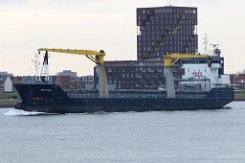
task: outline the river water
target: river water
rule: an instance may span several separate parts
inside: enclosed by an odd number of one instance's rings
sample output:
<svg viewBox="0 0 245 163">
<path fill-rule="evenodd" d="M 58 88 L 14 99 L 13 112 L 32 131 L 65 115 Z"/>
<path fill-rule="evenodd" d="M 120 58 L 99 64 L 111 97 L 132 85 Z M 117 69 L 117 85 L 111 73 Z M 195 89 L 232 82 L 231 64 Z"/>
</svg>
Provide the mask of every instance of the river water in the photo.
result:
<svg viewBox="0 0 245 163">
<path fill-rule="evenodd" d="M 44 115 L 37 113 L 30 114 L 25 112 L 17 111 L 12 108 L 0 109 L 0 163 L 25 163 L 29 162 L 42 163 L 66 163 L 70 162 L 77 163 L 169 163 L 245 163 L 245 102 L 234 102 L 229 104 L 227 109 L 216 110 L 178 111 L 145 112 L 107 113 L 81 114 L 53 115 Z"/>
</svg>

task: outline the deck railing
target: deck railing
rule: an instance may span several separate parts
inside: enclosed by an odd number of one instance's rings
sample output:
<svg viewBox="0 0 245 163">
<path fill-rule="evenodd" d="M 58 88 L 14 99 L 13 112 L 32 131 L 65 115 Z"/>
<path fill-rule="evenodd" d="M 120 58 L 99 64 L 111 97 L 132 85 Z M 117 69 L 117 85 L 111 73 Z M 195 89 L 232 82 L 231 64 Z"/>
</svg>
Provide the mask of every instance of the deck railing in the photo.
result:
<svg viewBox="0 0 245 163">
<path fill-rule="evenodd" d="M 166 92 L 160 91 L 110 91 L 109 94 L 109 98 L 165 98 L 167 97 Z M 204 98 L 207 94 L 207 92 L 199 92 L 193 91 L 190 91 L 186 92 L 176 92 L 176 98 L 190 98 L 195 99 Z M 99 98 L 99 92 L 93 91 L 86 91 L 82 92 L 69 92 L 67 93 L 69 97 L 74 98 Z"/>
</svg>

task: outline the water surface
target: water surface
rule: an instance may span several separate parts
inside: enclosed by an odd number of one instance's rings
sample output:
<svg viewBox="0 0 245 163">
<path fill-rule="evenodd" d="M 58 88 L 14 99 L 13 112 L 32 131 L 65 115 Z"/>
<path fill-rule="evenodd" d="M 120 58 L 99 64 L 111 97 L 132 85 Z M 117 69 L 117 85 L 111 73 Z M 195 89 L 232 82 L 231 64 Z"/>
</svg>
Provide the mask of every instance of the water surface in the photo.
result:
<svg viewBox="0 0 245 163">
<path fill-rule="evenodd" d="M 139 112 L 113 113 L 79 114 L 51 115 L 45 115 L 38 113 L 34 113 L 28 116 L 27 112 L 17 112 L 12 108 L 4 109 L 0 109 L 0 162 L 7 163 L 24 163 L 28 162 L 43 163 L 64 163 L 68 162 L 81 163 L 113 163 L 117 162 L 122 163 L 157 163 L 161 162 L 186 163 L 245 163 L 245 102 L 234 102 L 228 105 L 231 109 L 212 110 L 182 111 Z"/>
</svg>

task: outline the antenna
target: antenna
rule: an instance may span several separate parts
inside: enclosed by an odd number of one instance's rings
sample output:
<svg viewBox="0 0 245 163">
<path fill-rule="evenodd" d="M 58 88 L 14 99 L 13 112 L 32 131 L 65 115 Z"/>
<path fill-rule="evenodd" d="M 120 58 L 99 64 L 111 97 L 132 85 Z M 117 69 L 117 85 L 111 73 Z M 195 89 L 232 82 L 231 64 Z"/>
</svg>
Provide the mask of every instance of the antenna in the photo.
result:
<svg viewBox="0 0 245 163">
<path fill-rule="evenodd" d="M 208 40 L 207 33 L 205 33 L 204 42 L 204 53 L 207 54 L 208 52 Z"/>
<path fill-rule="evenodd" d="M 38 80 L 38 76 L 40 76 L 38 74 L 40 62 L 39 61 L 39 57 L 37 53 L 35 53 L 35 57 L 34 60 L 31 61 L 34 63 L 35 71 L 35 80 Z"/>
<path fill-rule="evenodd" d="M 218 47 L 219 47 L 219 44 L 211 44 L 209 45 L 213 46 L 213 56 L 217 56 L 220 57 L 221 51 Z"/>
<path fill-rule="evenodd" d="M 219 46 L 219 44 L 209 44 L 214 47 L 212 48 L 218 48 Z"/>
</svg>

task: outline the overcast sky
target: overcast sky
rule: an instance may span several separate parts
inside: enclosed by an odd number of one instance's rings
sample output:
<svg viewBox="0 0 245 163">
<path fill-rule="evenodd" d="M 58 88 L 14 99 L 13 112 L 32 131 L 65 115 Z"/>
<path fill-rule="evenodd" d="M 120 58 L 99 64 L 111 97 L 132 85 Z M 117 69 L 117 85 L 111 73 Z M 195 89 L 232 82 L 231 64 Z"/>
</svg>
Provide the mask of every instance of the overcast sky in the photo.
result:
<svg viewBox="0 0 245 163">
<path fill-rule="evenodd" d="M 169 5 L 176 6 L 183 6 L 198 7 L 198 21 L 199 51 L 203 51 L 203 40 L 205 33 L 207 33 L 209 43 L 215 43 L 220 44 L 222 54 L 225 58 L 225 73 L 234 73 L 245 69 L 245 55 L 244 51 L 245 25 L 245 13 L 244 8 L 245 4 L 245 0 L 141 0 L 51 0 L 0 0 L 0 71 L 7 71 L 17 75 L 34 75 L 34 65 L 32 61 L 37 49 L 42 47 L 47 48 L 61 48 L 84 49 L 98 50 L 103 49 L 106 53 L 106 60 L 135 60 L 137 55 L 136 52 L 136 37 L 137 33 L 136 22 L 136 7 L 156 7 Z M 50 58 L 50 73 L 52 74 L 67 69 L 75 70 L 80 75 L 86 75 L 93 74 L 93 68 L 94 64 L 85 57 L 53 53 Z"/>
</svg>

